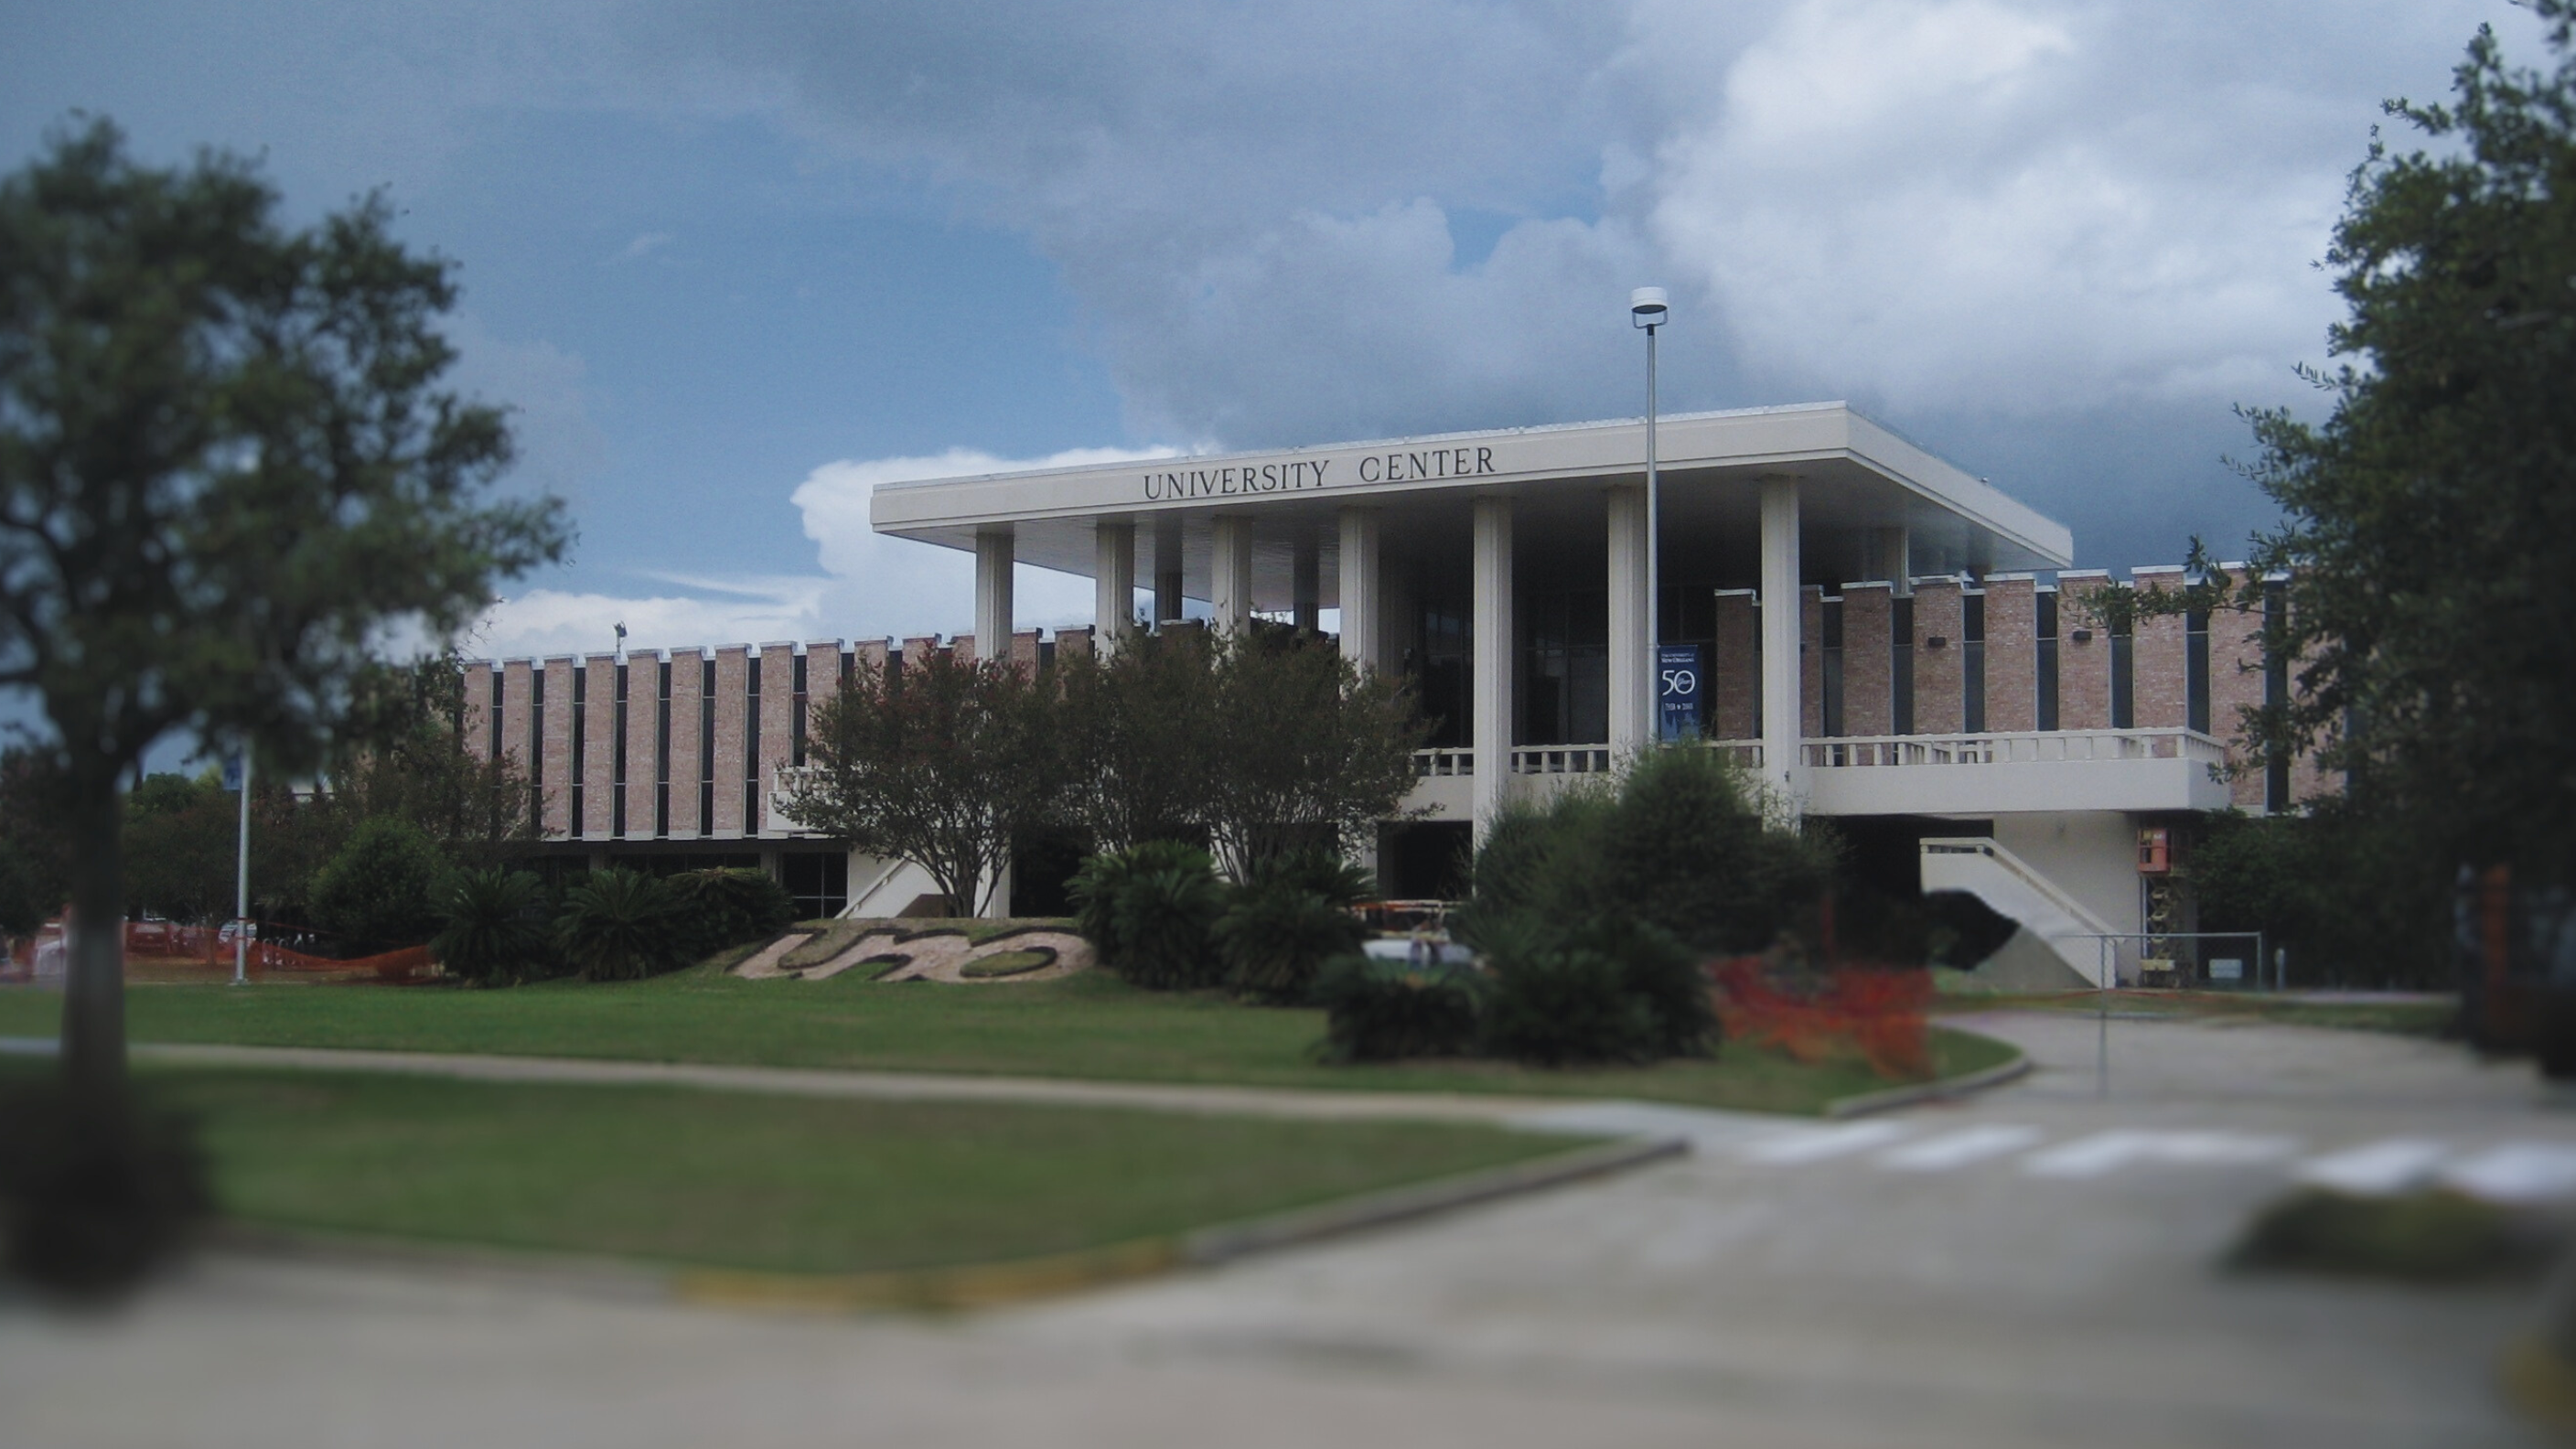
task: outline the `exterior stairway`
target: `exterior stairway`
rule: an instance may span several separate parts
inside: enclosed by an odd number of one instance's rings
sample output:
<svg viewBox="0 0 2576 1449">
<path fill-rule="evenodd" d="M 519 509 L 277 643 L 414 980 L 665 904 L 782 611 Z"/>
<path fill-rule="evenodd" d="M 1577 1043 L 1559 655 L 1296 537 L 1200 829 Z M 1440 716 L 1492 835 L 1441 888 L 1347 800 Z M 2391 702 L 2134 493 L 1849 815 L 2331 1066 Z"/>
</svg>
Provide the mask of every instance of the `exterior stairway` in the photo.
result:
<svg viewBox="0 0 2576 1449">
<path fill-rule="evenodd" d="M 1920 842 L 1920 879 L 1923 892 L 1962 891 L 1975 896 L 1993 910 L 2017 923 L 2024 933 L 2089 985 L 2101 987 L 2106 958 L 2101 939 L 2114 933 L 2112 927 L 2037 870 L 1990 838 L 1927 838 Z"/>
</svg>

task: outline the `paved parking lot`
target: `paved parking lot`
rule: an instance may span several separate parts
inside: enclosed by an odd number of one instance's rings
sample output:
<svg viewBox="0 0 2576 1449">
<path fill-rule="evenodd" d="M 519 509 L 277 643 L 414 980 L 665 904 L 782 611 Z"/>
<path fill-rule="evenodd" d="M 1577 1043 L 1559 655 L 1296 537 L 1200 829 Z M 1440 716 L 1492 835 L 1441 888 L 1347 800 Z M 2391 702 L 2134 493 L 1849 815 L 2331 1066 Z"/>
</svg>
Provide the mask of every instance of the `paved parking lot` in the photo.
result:
<svg viewBox="0 0 2576 1449">
<path fill-rule="evenodd" d="M 2336 1174 L 2383 1185 L 2434 1176 L 2539 1198 L 2576 1191 L 2576 1118 L 2545 1103 L 2526 1070 L 2480 1067 L 2442 1043 L 2287 1028 L 2115 1022 L 2109 1096 L 2096 1095 L 2090 1019 L 2001 1015 L 1972 1023 L 2025 1044 L 2040 1070 L 1977 1101 L 1825 1126 L 1664 1108 L 1555 1108 L 1560 1124 L 1681 1130 L 1695 1141 L 1691 1157 L 1598 1182 L 1197 1274 L 971 1318 L 836 1319 L 723 1313 L 462 1277 L 216 1258 L 114 1318 L 71 1322 L 18 1305 L 0 1311 L 0 1443 L 37 1445 L 878 1444 L 1974 1444 L 2506 1445 L 2536 1442 L 2492 1391 L 2496 1356 L 2528 1311 L 2524 1289 L 2437 1290 L 2221 1275 L 2211 1264 L 2250 1209 L 2298 1177 Z"/>
</svg>

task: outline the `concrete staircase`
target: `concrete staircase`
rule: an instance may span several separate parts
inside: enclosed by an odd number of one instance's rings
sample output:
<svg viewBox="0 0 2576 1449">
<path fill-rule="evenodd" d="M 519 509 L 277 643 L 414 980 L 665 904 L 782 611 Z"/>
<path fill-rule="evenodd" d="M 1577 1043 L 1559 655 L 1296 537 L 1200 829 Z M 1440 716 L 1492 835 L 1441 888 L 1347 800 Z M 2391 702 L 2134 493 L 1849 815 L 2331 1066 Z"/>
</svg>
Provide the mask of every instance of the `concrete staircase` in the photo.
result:
<svg viewBox="0 0 2576 1449">
<path fill-rule="evenodd" d="M 2112 927 L 2033 867 L 1990 838 L 1926 838 L 1919 843 L 1921 886 L 1924 892 L 1962 891 L 1975 896 L 1996 912 L 2016 922 L 2026 935 L 2086 984 L 2101 986 L 2106 958 L 2101 938 L 2113 934 Z"/>
</svg>

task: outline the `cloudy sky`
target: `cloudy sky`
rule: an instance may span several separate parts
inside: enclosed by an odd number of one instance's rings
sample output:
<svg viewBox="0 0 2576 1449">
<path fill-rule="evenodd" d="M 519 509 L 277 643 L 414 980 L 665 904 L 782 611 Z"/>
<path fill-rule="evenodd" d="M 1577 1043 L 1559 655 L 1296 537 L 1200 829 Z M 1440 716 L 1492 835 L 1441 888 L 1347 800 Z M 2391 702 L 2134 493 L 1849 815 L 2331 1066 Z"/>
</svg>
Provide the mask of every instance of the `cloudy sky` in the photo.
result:
<svg viewBox="0 0 2576 1449">
<path fill-rule="evenodd" d="M 867 535 L 870 482 L 1024 460 L 1271 445 L 1636 414 L 1643 402 L 1627 289 L 1669 286 L 1664 405 L 1673 410 L 1844 398 L 2073 526 L 2084 565 L 2175 560 L 2190 533 L 2238 543 L 2267 511 L 2223 460 L 2245 444 L 2231 405 L 2308 404 L 2291 366 L 2319 360 L 2334 301 L 2316 263 L 2383 96 L 2438 96 L 2476 24 L 2491 20 L 2527 56 L 2528 18 L 2501 0 L 1413 0 L 1409 3 L 798 0 L 16 0 L 0 17 L 0 159 L 15 166 L 71 108 L 112 115 L 156 161 L 208 144 L 259 154 L 300 218 L 386 187 L 409 239 L 461 263 L 463 383 L 515 409 L 524 458 L 511 485 L 565 495 L 582 531 L 570 566 L 512 584 L 480 641 L 495 653 L 604 649 L 621 618 L 638 646 L 964 629 L 972 618 L 965 558 Z M 1089 586 L 1023 575 L 1024 612 L 1082 618 Z"/>
</svg>

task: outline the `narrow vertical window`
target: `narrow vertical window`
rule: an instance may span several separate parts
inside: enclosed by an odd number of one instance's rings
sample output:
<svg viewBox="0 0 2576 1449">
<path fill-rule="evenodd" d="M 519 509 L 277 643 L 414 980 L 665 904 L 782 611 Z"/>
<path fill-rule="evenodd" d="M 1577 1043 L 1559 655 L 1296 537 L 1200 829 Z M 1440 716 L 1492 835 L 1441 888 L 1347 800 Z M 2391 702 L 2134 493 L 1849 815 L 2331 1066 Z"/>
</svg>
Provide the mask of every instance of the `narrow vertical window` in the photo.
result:
<svg viewBox="0 0 2576 1449">
<path fill-rule="evenodd" d="M 712 656 L 702 658 L 699 698 L 699 772 L 698 835 L 711 835 L 713 830 L 713 807 L 716 775 L 715 724 L 716 696 L 716 662 Z"/>
<path fill-rule="evenodd" d="M 2111 726 L 2116 729 L 2135 728 L 2134 695 L 2134 627 L 2132 618 L 2121 617 L 2113 619 L 2109 631 L 2110 658 Z"/>
<path fill-rule="evenodd" d="M 2186 720 L 2188 728 L 2206 734 L 2212 731 L 2210 632 L 2210 613 L 2206 610 L 2190 610 L 2186 617 Z"/>
<path fill-rule="evenodd" d="M 571 703 L 569 804 L 570 834 L 577 838 L 587 833 L 584 813 L 586 764 L 586 680 L 588 672 L 586 659 L 577 663 L 572 675 L 573 694 Z"/>
<path fill-rule="evenodd" d="M 671 704 L 672 664 L 667 661 L 657 661 L 657 698 L 655 764 L 655 812 L 654 833 L 657 838 L 669 835 L 671 771 Z"/>
<path fill-rule="evenodd" d="M 490 708 L 490 757 L 496 761 L 501 757 L 503 744 L 502 731 L 505 675 L 500 663 L 496 660 L 491 671 Z"/>
<path fill-rule="evenodd" d="M 541 661 L 532 672 L 531 703 L 528 749 L 528 762 L 531 818 L 542 832 L 543 825 L 544 773 L 544 753 L 543 749 L 546 676 Z"/>
<path fill-rule="evenodd" d="M 1986 727 L 1986 701 L 1985 596 L 1982 592 L 1963 594 L 1963 605 L 1963 728 L 1970 732 L 1982 732 Z"/>
<path fill-rule="evenodd" d="M 806 763 L 806 751 L 808 708 L 808 674 L 810 652 L 801 652 L 793 655 L 792 672 L 791 764 L 801 767 Z"/>
<path fill-rule="evenodd" d="M 624 838 L 627 833 L 627 809 L 629 718 L 628 687 L 630 666 L 621 660 L 615 667 L 613 710 L 614 733 L 612 739 L 612 810 L 611 833 L 613 838 Z"/>
<path fill-rule="evenodd" d="M 1892 733 L 1902 735 L 1914 733 L 1914 599 L 1909 595 L 1891 600 L 1891 663 L 1890 696 Z"/>
<path fill-rule="evenodd" d="M 1829 738 L 1844 735 L 1844 602 L 1840 599 L 1828 599 L 1822 603 L 1822 734 Z"/>
<path fill-rule="evenodd" d="M 762 659 L 755 656 L 747 660 L 746 710 L 742 833 L 747 836 L 758 834 L 761 820 L 758 797 L 760 754 L 760 723 Z"/>
<path fill-rule="evenodd" d="M 2264 678 L 2264 703 L 2268 717 L 2287 706 L 2289 690 L 2288 658 L 2279 645 L 2287 625 L 2286 587 L 2277 581 L 2266 581 L 2263 604 Z M 2265 752 L 2265 807 L 2268 812 L 2285 811 L 2291 807 L 2290 757 L 2284 752 L 2274 749 Z"/>
<path fill-rule="evenodd" d="M 2036 593 L 2036 728 L 2044 732 L 2061 729 L 2059 706 L 2059 595 L 2053 588 Z"/>
</svg>

